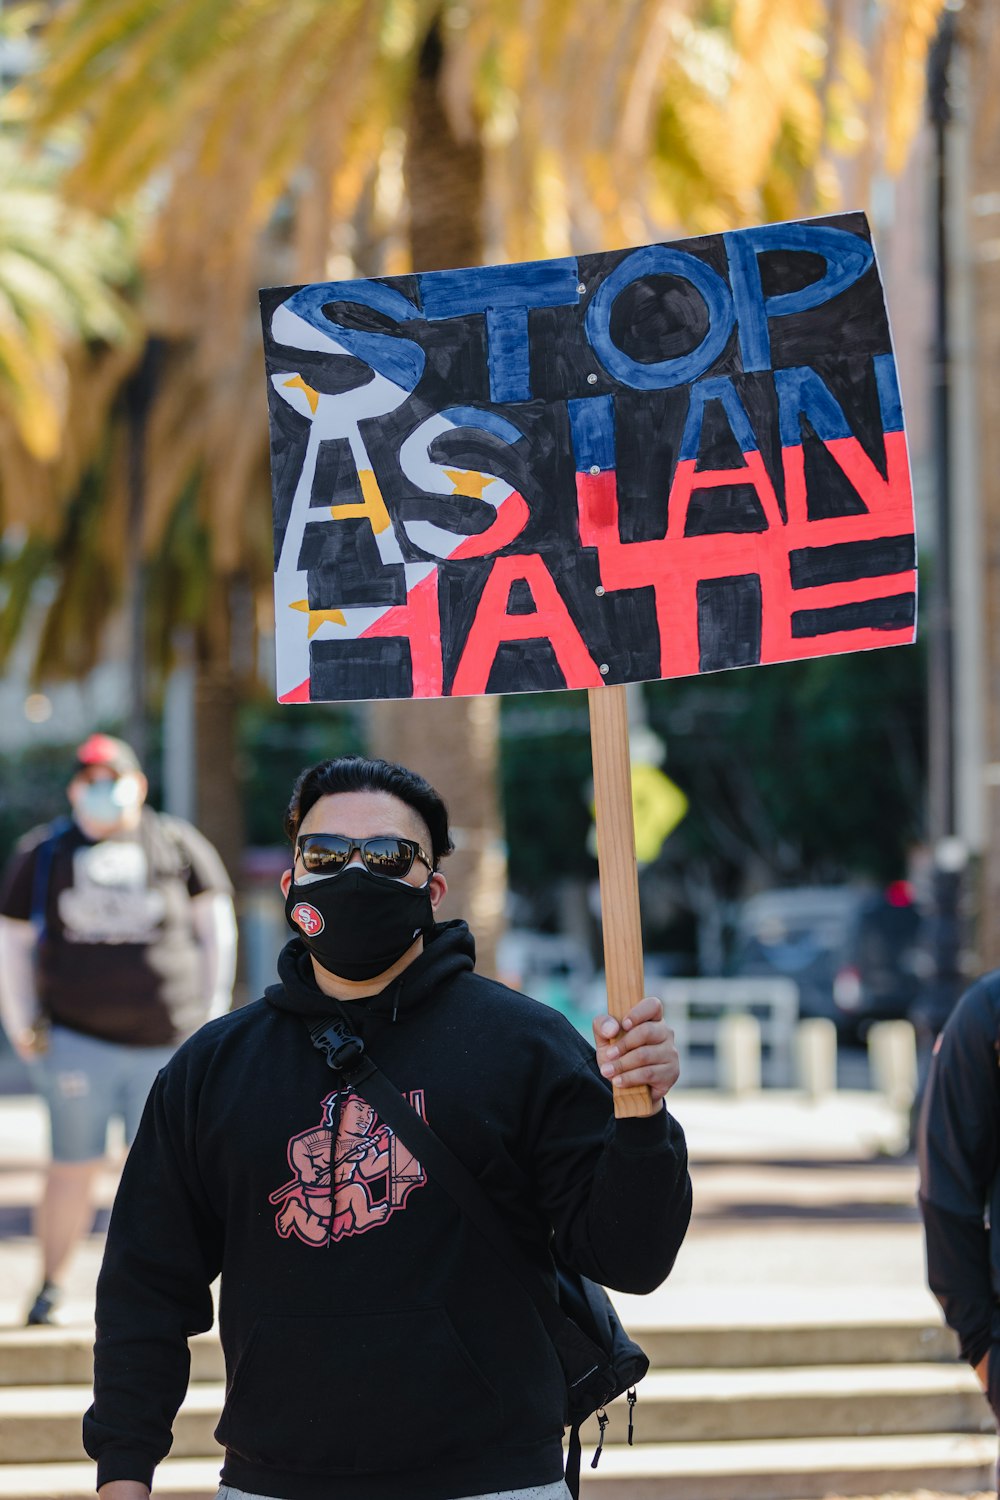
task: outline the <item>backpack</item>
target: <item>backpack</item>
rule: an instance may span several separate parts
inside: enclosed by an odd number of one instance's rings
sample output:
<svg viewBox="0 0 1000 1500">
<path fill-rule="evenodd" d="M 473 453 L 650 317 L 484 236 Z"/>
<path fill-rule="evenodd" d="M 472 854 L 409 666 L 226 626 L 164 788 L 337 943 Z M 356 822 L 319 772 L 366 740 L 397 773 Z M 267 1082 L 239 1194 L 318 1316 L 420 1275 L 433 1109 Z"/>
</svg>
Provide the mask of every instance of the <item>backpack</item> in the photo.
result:
<svg viewBox="0 0 1000 1500">
<path fill-rule="evenodd" d="M 306 1024 L 313 1044 L 325 1055 L 328 1065 L 378 1113 L 380 1119 L 393 1131 L 486 1238 L 494 1252 L 534 1302 L 562 1365 L 566 1386 L 569 1439 L 565 1478 L 572 1497 L 578 1500 L 581 1456 L 580 1429 L 586 1419 L 596 1413 L 601 1434 L 590 1467 L 597 1468 L 609 1419 L 604 1407 L 625 1392 L 629 1403 L 628 1444 L 633 1443 L 634 1386 L 649 1370 L 649 1358 L 625 1331 L 604 1288 L 557 1261 L 557 1296 L 541 1282 L 516 1246 L 495 1207 L 469 1171 L 378 1068 L 344 1018 L 332 1014 Z"/>
</svg>

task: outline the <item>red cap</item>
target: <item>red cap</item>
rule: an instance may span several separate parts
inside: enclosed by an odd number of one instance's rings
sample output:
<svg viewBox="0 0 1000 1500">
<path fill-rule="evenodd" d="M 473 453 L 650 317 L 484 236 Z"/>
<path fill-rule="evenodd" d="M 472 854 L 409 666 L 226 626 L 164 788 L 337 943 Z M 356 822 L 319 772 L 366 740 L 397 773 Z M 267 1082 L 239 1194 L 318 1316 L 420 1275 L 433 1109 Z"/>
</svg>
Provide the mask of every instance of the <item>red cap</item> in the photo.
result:
<svg viewBox="0 0 1000 1500">
<path fill-rule="evenodd" d="M 106 767 L 119 776 L 131 772 L 137 772 L 141 770 L 138 758 L 130 746 L 122 740 L 102 733 L 94 733 L 76 749 L 75 773 L 91 767 Z"/>
</svg>

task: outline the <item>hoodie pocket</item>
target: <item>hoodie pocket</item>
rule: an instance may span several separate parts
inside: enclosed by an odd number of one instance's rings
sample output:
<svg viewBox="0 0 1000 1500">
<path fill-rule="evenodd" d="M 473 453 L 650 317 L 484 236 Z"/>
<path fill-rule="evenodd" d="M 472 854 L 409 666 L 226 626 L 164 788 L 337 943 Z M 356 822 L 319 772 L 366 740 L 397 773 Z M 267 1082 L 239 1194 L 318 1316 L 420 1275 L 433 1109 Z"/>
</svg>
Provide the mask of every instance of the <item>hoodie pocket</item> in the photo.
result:
<svg viewBox="0 0 1000 1500">
<path fill-rule="evenodd" d="M 480 1444 L 497 1429 L 502 1415 L 501 1400 L 462 1343 L 446 1311 L 439 1307 L 379 1313 L 312 1316 L 264 1316 L 256 1325 L 239 1364 L 215 1435 L 220 1443 L 249 1462 L 302 1472 L 374 1474 L 424 1466 L 450 1451 Z"/>
</svg>

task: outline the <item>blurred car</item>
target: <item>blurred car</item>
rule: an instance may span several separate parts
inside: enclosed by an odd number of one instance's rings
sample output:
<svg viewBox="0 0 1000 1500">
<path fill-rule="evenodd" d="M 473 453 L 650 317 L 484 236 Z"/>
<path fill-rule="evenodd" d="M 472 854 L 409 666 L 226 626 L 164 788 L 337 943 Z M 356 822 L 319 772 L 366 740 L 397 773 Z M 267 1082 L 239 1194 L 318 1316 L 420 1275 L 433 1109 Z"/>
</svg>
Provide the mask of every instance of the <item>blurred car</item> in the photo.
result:
<svg viewBox="0 0 1000 1500">
<path fill-rule="evenodd" d="M 843 1035 L 860 1039 L 874 1020 L 907 1018 L 919 992 L 921 919 L 906 881 L 896 881 L 883 890 L 849 885 L 789 888 L 761 893 L 743 903 L 738 913 L 735 943 L 729 973 L 742 976 L 780 975 L 794 979 L 800 988 L 800 1016 L 832 1018 Z"/>
</svg>

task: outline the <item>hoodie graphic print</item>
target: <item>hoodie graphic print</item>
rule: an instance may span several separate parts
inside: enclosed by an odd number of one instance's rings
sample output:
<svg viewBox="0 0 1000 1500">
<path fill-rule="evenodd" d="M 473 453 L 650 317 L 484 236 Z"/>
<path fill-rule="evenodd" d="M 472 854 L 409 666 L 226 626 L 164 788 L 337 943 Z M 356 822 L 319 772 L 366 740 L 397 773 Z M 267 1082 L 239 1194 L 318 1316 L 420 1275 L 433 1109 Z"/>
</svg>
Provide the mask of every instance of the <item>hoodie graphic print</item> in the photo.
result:
<svg viewBox="0 0 1000 1500">
<path fill-rule="evenodd" d="M 323 1246 L 379 1226 L 404 1206 L 411 1192 L 426 1182 L 426 1175 L 416 1158 L 388 1127 L 381 1123 L 373 1107 L 351 1089 L 329 1093 L 322 1102 L 320 1123 L 295 1135 L 288 1141 L 287 1158 L 293 1176 L 268 1196 L 271 1205 L 280 1205 L 274 1225 L 282 1240 L 294 1236 L 307 1245 Z M 423 1090 L 412 1090 L 407 1097 L 414 1110 L 426 1121 Z"/>
</svg>

